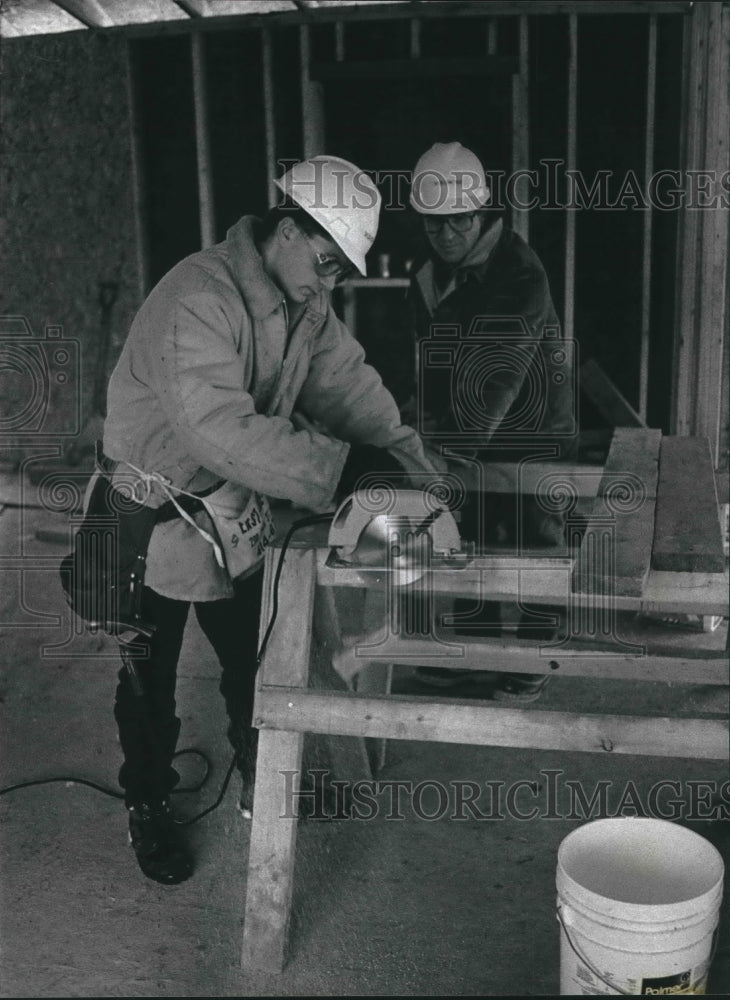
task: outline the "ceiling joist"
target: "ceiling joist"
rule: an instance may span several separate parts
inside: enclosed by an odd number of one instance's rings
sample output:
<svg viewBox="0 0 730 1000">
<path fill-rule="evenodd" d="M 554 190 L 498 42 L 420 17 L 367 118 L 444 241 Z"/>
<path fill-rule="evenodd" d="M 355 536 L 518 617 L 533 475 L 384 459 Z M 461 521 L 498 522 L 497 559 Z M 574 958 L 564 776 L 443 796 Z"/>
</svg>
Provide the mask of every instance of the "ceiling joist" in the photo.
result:
<svg viewBox="0 0 730 1000">
<path fill-rule="evenodd" d="M 687 13 L 693 5 L 683 0 L 549 0 L 532 0 L 528 3 L 520 0 L 397 0 L 0 0 L 0 36 L 8 38 L 86 30 L 125 30 L 134 34 L 161 33 L 217 28 L 258 27 L 274 23 L 290 24 L 413 17 L 504 16 L 528 14 Z"/>
</svg>

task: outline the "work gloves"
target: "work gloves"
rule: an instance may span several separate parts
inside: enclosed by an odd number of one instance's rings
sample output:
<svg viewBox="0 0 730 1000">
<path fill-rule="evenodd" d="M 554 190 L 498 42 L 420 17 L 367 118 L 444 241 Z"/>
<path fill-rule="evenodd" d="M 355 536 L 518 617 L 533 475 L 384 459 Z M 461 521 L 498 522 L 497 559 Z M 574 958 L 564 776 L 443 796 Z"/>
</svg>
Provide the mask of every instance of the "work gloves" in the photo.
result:
<svg viewBox="0 0 730 1000">
<path fill-rule="evenodd" d="M 393 489 L 408 488 L 408 477 L 404 466 L 386 449 L 367 444 L 351 445 L 337 488 L 336 497 L 341 499 L 354 492 L 360 479 L 369 474 L 376 474 L 378 483 L 390 485 Z"/>
</svg>

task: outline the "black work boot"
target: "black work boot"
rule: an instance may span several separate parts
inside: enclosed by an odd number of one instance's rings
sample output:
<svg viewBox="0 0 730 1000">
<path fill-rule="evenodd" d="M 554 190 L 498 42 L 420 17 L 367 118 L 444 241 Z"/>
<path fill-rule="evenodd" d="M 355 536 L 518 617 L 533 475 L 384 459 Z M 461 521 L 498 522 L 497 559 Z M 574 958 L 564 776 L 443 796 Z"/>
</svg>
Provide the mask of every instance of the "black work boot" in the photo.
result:
<svg viewBox="0 0 730 1000">
<path fill-rule="evenodd" d="M 129 828 L 130 840 L 142 872 L 149 878 L 166 885 L 177 884 L 189 878 L 193 871 L 192 859 L 176 829 L 168 801 L 164 800 L 156 803 L 138 802 L 129 807 Z"/>
</svg>

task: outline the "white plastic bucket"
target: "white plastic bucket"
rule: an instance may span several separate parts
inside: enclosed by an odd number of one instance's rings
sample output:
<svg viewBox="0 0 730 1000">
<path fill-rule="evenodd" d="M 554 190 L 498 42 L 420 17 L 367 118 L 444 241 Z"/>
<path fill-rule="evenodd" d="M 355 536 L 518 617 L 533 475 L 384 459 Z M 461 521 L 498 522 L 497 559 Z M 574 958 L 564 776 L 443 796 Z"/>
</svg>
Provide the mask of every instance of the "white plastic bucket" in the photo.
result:
<svg viewBox="0 0 730 1000">
<path fill-rule="evenodd" d="M 676 994 L 705 994 L 723 888 L 724 867 L 721 855 L 704 837 L 671 822 L 650 818 L 625 817 L 594 820 L 568 834 L 559 847 L 556 878 L 558 919 L 561 925 L 561 995 Z"/>
</svg>

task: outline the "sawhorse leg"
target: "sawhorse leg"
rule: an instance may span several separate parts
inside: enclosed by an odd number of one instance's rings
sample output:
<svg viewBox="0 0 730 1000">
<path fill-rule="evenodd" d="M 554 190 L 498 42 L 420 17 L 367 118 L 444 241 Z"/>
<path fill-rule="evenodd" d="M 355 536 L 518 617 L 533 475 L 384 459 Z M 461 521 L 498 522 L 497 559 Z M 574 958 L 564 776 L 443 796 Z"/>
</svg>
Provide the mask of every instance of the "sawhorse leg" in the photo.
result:
<svg viewBox="0 0 730 1000">
<path fill-rule="evenodd" d="M 303 734 L 269 731 L 259 733 L 257 767 L 246 895 L 242 964 L 246 968 L 278 973 L 282 971 L 286 961 L 287 936 L 292 897 L 297 833 L 297 815 L 294 803 L 286 800 L 286 783 L 284 771 L 301 771 Z"/>
<path fill-rule="evenodd" d="M 356 689 L 359 694 L 366 694 L 385 695 L 390 694 L 391 690 L 393 671 L 393 664 L 382 662 L 370 662 L 357 674 Z M 370 761 L 370 766 L 375 777 L 384 768 L 386 759 L 387 738 L 370 738 L 366 737 L 365 741 Z"/>
<path fill-rule="evenodd" d="M 393 674 L 393 663 L 382 661 L 365 661 L 356 676 L 355 685 L 358 693 L 379 694 L 390 694 Z M 365 593 L 362 624 L 364 633 L 368 634 L 382 625 L 385 617 L 385 594 L 368 588 Z M 387 743 L 386 738 L 365 738 L 371 769 L 376 776 L 385 766 Z"/>
<path fill-rule="evenodd" d="M 297 810 L 288 793 L 292 788 L 292 775 L 287 780 L 286 771 L 301 775 L 303 734 L 260 727 L 253 809 L 244 926 L 242 963 L 245 968 L 281 972 L 286 960 L 287 938 L 292 896 L 297 834 Z M 308 682 L 316 575 L 316 552 L 310 549 L 291 549 L 287 551 L 280 583 L 277 619 L 260 666 L 254 710 L 254 725 L 258 725 L 266 706 L 267 687 L 306 687 Z M 265 635 L 274 606 L 273 581 L 280 550 L 271 548 L 267 553 L 261 621 L 261 636 Z"/>
<path fill-rule="evenodd" d="M 336 690 L 347 690 L 353 687 L 334 669 L 333 660 L 342 644 L 342 631 L 333 587 L 318 587 L 315 595 L 314 632 L 315 648 L 312 655 L 310 673 L 313 686 Z M 314 746 L 310 743 L 306 750 L 324 751 L 326 760 L 315 762 L 315 766 L 323 765 L 341 778 L 354 782 L 373 779 L 373 767 L 369 754 L 368 741 L 362 738 L 343 737 L 329 734 L 315 738 Z M 308 753 L 305 751 L 304 766 L 309 769 Z"/>
</svg>

